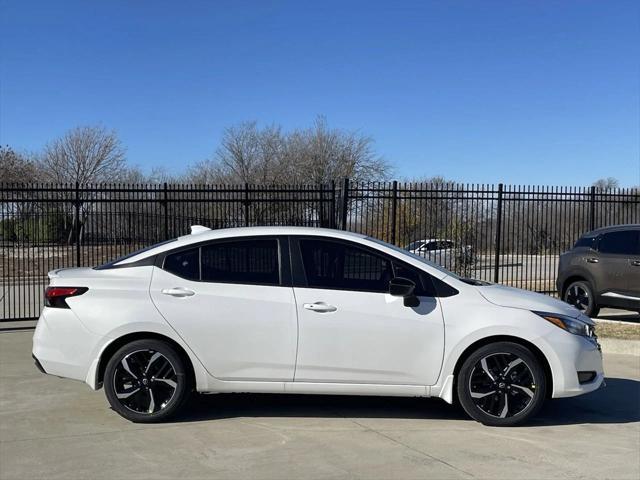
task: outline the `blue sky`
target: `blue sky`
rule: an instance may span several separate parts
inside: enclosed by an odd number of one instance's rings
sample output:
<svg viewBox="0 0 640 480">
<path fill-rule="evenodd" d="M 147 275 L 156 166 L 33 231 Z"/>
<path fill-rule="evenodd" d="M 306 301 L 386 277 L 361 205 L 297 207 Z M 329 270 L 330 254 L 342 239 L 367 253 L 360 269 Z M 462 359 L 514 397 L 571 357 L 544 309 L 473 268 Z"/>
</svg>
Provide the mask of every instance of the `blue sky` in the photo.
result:
<svg viewBox="0 0 640 480">
<path fill-rule="evenodd" d="M 129 162 L 149 171 L 155 164 L 177 174 L 188 164 L 212 156 L 224 127 L 248 120 L 291 128 L 309 126 L 317 115 L 324 115 L 332 126 L 361 131 L 375 138 L 377 151 L 396 166 L 397 179 L 441 175 L 461 182 L 572 185 L 588 184 L 600 177 L 616 176 L 624 186 L 640 184 L 640 3 L 636 1 L 445 1 L 433 2 L 315 1 L 58 1 L 0 0 L 0 142 L 19 150 L 36 150 L 74 126 L 97 123 L 116 130 L 127 148 Z"/>
</svg>

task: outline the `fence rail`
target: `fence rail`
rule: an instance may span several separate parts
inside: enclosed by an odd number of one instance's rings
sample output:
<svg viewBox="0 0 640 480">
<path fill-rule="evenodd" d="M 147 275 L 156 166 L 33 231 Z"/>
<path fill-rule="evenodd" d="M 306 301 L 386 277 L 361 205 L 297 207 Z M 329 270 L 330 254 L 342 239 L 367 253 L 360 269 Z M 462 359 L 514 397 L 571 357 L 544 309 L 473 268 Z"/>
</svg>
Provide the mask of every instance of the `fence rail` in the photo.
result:
<svg viewBox="0 0 640 480">
<path fill-rule="evenodd" d="M 571 247 L 582 233 L 603 226 L 627 223 L 640 223 L 640 189 L 621 189 L 601 190 L 594 187 L 568 187 L 410 183 L 396 182 L 351 182 L 347 178 L 343 182 L 318 185 L 188 185 L 167 184 L 141 185 L 105 184 L 94 185 L 0 184 L 0 321 L 34 319 L 39 315 L 47 272 L 56 268 L 72 266 L 94 266 L 144 246 L 187 233 L 190 225 L 200 224 L 215 228 L 262 225 L 292 225 L 335 228 L 367 234 L 403 247 L 419 240 L 432 239 L 447 243 L 450 249 L 425 253 L 428 257 L 463 275 L 546 293 L 553 293 L 559 253 Z"/>
</svg>

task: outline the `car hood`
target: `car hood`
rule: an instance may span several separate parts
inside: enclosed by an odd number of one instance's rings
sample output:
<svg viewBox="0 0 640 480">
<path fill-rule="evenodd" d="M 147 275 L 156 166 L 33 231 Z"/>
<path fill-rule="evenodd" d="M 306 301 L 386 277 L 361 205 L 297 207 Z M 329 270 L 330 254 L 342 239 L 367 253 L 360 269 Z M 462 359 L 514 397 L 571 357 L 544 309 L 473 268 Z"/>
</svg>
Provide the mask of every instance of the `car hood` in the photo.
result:
<svg viewBox="0 0 640 480">
<path fill-rule="evenodd" d="M 576 318 L 582 314 L 572 306 L 549 296 L 516 288 L 500 285 L 487 285 L 478 287 L 479 292 L 487 301 L 500 306 L 544 312 L 561 314 Z"/>
</svg>

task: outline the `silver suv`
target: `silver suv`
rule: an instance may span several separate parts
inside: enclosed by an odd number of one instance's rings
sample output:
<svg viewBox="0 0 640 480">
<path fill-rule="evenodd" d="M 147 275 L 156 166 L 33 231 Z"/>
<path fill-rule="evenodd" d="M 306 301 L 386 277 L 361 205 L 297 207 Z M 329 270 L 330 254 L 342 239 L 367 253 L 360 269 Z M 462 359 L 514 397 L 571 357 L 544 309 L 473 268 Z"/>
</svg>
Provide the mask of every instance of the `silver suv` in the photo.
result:
<svg viewBox="0 0 640 480">
<path fill-rule="evenodd" d="M 609 307 L 640 311 L 640 224 L 634 225 L 623 225 L 601 228 L 585 234 L 578 240 L 572 249 L 560 256 L 556 286 L 562 299 L 593 318 L 598 315 L 600 307 Z"/>
</svg>

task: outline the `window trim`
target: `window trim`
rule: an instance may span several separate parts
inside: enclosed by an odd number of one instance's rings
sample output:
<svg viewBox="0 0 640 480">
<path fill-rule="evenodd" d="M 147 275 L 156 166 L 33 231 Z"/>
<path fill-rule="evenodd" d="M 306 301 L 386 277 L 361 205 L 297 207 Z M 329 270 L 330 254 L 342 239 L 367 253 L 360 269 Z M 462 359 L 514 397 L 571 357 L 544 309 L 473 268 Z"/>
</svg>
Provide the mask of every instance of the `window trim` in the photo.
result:
<svg viewBox="0 0 640 480">
<path fill-rule="evenodd" d="M 395 268 L 394 264 L 410 269 L 417 270 L 421 275 L 423 279 L 423 283 L 422 287 L 425 291 L 431 290 L 434 296 L 424 295 L 420 295 L 420 297 L 427 298 L 438 298 L 441 296 L 433 280 L 432 275 L 425 271 L 398 258 L 364 244 L 347 240 L 321 236 L 305 235 L 290 235 L 289 238 L 291 261 L 292 281 L 292 287 L 337 291 L 347 291 L 388 295 L 388 292 L 347 288 L 336 288 L 324 286 L 317 287 L 308 285 L 300 244 L 300 240 L 317 240 L 344 245 L 353 248 L 358 248 L 379 257 L 382 257 L 390 263 L 395 277 Z M 429 283 L 431 288 L 424 284 L 425 282 Z"/>
<path fill-rule="evenodd" d="M 155 266 L 170 274 L 187 281 L 209 284 L 253 285 L 271 287 L 291 287 L 292 285 L 289 246 L 286 236 L 276 235 L 258 235 L 254 236 L 247 236 L 229 237 L 193 243 L 164 252 L 158 255 L 155 262 Z M 212 281 L 206 280 L 202 280 L 202 248 L 208 246 L 248 241 L 254 240 L 276 240 L 278 249 L 279 284 L 275 284 L 259 282 Z M 169 271 L 165 270 L 164 265 L 166 256 L 194 249 L 198 249 L 199 264 L 199 279 L 190 279 Z"/>
</svg>

